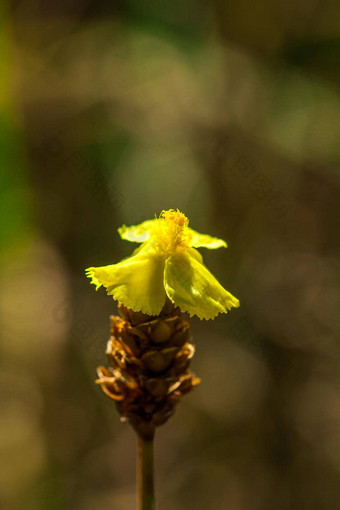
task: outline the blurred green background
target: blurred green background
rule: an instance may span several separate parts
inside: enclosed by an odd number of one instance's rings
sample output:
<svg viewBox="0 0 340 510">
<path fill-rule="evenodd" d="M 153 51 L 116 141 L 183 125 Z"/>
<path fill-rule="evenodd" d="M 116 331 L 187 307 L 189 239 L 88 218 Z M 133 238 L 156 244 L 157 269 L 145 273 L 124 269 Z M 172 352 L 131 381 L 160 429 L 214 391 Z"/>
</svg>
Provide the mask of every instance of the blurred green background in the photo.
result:
<svg viewBox="0 0 340 510">
<path fill-rule="evenodd" d="M 165 2 L 151 1 L 25 0 L 0 3 L 0 171 L 1 178 L 0 251 L 0 508 L 7 510 L 131 510 L 135 508 L 135 437 L 129 426 L 120 422 L 112 404 L 94 384 L 96 366 L 105 362 L 105 347 L 109 332 L 109 315 L 116 312 L 116 303 L 101 290 L 96 293 L 84 275 L 84 268 L 117 262 L 134 248 L 120 239 L 116 231 L 121 224 L 135 224 L 170 208 L 179 208 L 191 219 L 191 228 L 227 239 L 229 249 L 203 253 L 205 262 L 224 286 L 241 300 L 241 307 L 213 321 L 191 321 L 197 350 L 192 367 L 203 383 L 182 401 L 174 417 L 158 433 L 156 440 L 157 497 L 160 510 L 199 510 L 338 510 L 340 506 L 340 332 L 339 250 L 340 4 L 334 1 L 253 2 L 249 0 Z"/>
</svg>

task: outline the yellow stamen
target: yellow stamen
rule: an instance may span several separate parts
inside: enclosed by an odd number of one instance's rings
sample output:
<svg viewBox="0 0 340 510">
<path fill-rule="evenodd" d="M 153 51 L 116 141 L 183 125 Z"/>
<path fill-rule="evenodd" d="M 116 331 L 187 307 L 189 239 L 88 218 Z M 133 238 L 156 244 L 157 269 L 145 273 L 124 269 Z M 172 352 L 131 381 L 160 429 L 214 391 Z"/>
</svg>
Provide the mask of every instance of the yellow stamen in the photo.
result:
<svg viewBox="0 0 340 510">
<path fill-rule="evenodd" d="M 188 218 L 181 212 L 178 210 L 171 209 L 167 211 L 163 210 L 160 215 L 160 218 L 164 218 L 168 223 L 172 222 L 181 227 L 183 227 L 188 226 L 189 222 Z"/>
<path fill-rule="evenodd" d="M 159 218 L 158 224 L 154 230 L 152 237 L 152 240 L 155 245 L 165 253 L 169 254 L 175 252 L 178 247 L 183 247 L 187 246 L 188 234 L 185 232 L 190 220 L 182 213 L 178 210 L 171 209 L 167 211 L 163 210 Z"/>
</svg>

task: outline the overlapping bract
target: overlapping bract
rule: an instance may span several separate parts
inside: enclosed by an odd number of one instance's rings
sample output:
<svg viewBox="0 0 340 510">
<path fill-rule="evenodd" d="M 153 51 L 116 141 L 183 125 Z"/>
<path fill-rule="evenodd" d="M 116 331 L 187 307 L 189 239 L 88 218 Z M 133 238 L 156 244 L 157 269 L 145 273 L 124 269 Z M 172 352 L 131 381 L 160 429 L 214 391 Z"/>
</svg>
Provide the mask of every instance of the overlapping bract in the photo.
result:
<svg viewBox="0 0 340 510">
<path fill-rule="evenodd" d="M 114 400 L 120 415 L 134 427 L 138 434 L 147 439 L 152 438 L 157 427 L 165 423 L 173 414 L 183 395 L 191 391 L 201 382 L 190 370 L 189 366 L 195 350 L 192 341 L 190 330 L 190 323 L 182 317 L 180 310 L 167 300 L 160 315 L 156 317 L 151 317 L 140 312 L 134 312 L 119 304 L 120 317 L 116 316 L 111 317 L 111 337 L 107 345 L 107 355 L 110 363 L 109 367 L 100 366 L 97 370 L 98 376 L 97 382 L 107 396 Z"/>
</svg>

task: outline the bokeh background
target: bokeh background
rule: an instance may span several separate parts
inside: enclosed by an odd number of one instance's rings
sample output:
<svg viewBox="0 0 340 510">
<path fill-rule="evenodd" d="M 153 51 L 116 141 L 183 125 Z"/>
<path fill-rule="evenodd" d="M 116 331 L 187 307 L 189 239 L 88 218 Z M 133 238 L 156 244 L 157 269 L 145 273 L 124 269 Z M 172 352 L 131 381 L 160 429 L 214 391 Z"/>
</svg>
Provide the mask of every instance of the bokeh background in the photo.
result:
<svg viewBox="0 0 340 510">
<path fill-rule="evenodd" d="M 190 217 L 192 228 L 227 239 L 229 249 L 203 253 L 207 266 L 241 302 L 241 308 L 209 322 L 192 319 L 196 348 L 193 368 L 203 383 L 182 401 L 174 418 L 159 430 L 156 441 L 157 498 L 161 510 L 197 510 L 336 510 L 340 508 L 340 332 L 339 249 L 340 5 L 337 1 L 304 0 L 283 2 L 239 0 L 154 1 L 2 0 L 0 6 L 0 173 L 1 177 L 0 252 L 0 508 L 6 510 L 131 510 L 135 508 L 135 436 L 127 424 L 121 423 L 113 405 L 94 384 L 96 365 L 105 363 L 105 346 L 109 332 L 109 315 L 116 312 L 116 303 L 101 290 L 96 293 L 83 274 L 87 266 L 114 263 L 130 253 L 134 246 L 119 239 L 116 230 L 122 224 L 135 224 L 170 208 L 179 208 Z"/>
</svg>

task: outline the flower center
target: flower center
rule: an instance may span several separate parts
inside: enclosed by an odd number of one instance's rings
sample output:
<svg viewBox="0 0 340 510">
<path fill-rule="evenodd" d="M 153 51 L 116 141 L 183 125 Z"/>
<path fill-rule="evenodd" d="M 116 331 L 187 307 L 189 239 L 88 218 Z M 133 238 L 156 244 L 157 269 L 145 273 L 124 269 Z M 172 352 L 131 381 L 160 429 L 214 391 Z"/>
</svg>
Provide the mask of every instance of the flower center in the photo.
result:
<svg viewBox="0 0 340 510">
<path fill-rule="evenodd" d="M 188 236 L 186 233 L 186 227 L 188 226 L 189 222 L 188 218 L 181 212 L 178 209 L 176 210 L 171 209 L 166 211 L 164 209 L 160 215 L 157 227 L 154 232 L 154 241 L 158 248 L 167 254 L 168 253 L 172 253 L 180 246 L 184 247 L 187 246 L 187 240 Z"/>
</svg>

